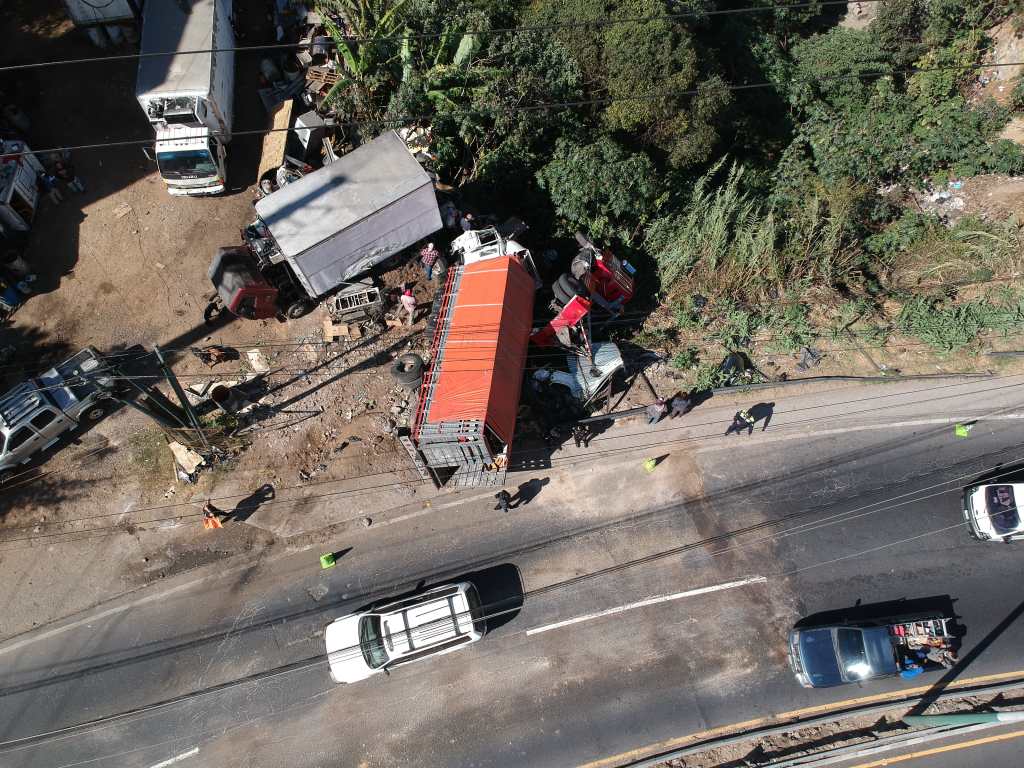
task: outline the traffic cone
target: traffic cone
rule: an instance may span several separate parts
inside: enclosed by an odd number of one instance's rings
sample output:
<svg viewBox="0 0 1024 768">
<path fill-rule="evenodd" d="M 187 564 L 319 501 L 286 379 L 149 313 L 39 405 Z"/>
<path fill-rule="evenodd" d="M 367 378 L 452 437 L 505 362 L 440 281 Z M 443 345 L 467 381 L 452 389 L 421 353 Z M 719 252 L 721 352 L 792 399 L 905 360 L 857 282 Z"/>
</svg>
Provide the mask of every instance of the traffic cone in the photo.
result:
<svg viewBox="0 0 1024 768">
<path fill-rule="evenodd" d="M 647 473 L 652 473 L 655 469 L 657 465 L 657 460 L 653 458 L 647 458 L 643 463 L 643 467 Z"/>
<path fill-rule="evenodd" d="M 336 565 L 336 561 L 334 553 L 326 553 L 319 556 L 320 564 L 322 569 L 327 569 L 332 568 Z"/>
<path fill-rule="evenodd" d="M 954 431 L 955 436 L 960 438 L 964 438 L 968 437 L 971 430 L 974 424 L 961 424 L 957 423 L 959 424 L 955 424 Z"/>
</svg>

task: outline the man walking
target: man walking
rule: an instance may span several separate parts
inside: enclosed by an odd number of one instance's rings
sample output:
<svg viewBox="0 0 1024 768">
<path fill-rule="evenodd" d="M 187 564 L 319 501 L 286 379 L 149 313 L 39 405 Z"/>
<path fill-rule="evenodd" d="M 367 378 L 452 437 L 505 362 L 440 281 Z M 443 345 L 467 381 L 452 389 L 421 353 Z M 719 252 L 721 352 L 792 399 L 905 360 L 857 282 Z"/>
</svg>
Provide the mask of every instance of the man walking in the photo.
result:
<svg viewBox="0 0 1024 768">
<path fill-rule="evenodd" d="M 740 434 L 744 429 L 748 429 L 748 435 L 752 435 L 755 421 L 754 417 L 746 410 L 740 410 L 734 416 L 733 422 L 725 433 L 726 437 L 734 432 Z"/>
<path fill-rule="evenodd" d="M 440 256 L 440 252 L 435 247 L 431 241 L 425 247 L 420 250 L 420 262 L 425 274 L 426 279 L 428 282 L 433 280 L 433 274 Z"/>
<path fill-rule="evenodd" d="M 664 400 L 660 398 L 646 408 L 647 422 L 648 426 L 658 423 L 667 412 L 668 408 Z"/>
<path fill-rule="evenodd" d="M 400 298 L 400 302 L 403 309 L 408 312 L 408 325 L 413 326 L 417 304 L 416 300 L 411 289 L 406 289 Z"/>
<path fill-rule="evenodd" d="M 511 498 L 510 494 L 504 489 L 495 495 L 497 502 L 495 509 L 507 514 L 510 508 Z"/>
<path fill-rule="evenodd" d="M 208 499 L 203 508 L 203 525 L 206 530 L 223 528 L 220 516 L 224 513 L 212 504 Z"/>
<path fill-rule="evenodd" d="M 691 401 L 688 395 L 680 393 L 673 397 L 671 402 L 670 419 L 674 419 L 678 416 L 684 415 L 691 409 L 692 405 Z"/>
</svg>

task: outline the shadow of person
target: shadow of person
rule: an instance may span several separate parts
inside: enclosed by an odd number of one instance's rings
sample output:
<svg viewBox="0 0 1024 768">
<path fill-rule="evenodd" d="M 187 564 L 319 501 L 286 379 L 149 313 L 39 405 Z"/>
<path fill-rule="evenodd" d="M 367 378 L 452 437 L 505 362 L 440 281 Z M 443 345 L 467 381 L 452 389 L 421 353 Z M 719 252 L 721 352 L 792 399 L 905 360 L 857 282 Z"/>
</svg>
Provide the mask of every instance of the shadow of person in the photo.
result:
<svg viewBox="0 0 1024 768">
<path fill-rule="evenodd" d="M 522 484 L 518 488 L 512 499 L 514 503 L 513 508 L 530 503 L 540 492 L 544 486 L 550 482 L 549 478 L 534 478 Z"/>
<path fill-rule="evenodd" d="M 261 505 L 275 498 L 275 491 L 274 486 L 268 483 L 263 485 L 247 497 L 241 500 L 227 516 L 227 519 L 237 522 L 244 522 L 255 513 L 259 509 Z"/>
<path fill-rule="evenodd" d="M 763 420 L 762 432 L 766 430 L 773 416 L 775 404 L 774 402 L 766 403 L 762 402 L 754 405 L 749 409 L 749 413 L 754 420 L 755 425 L 759 421 Z"/>
</svg>

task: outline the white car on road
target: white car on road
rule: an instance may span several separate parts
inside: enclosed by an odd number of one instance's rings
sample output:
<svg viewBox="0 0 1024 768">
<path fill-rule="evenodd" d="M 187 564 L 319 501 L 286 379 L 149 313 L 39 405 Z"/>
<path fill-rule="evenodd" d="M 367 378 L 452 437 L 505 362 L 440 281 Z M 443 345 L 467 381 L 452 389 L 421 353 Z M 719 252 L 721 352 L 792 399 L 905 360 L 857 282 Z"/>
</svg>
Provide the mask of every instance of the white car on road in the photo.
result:
<svg viewBox="0 0 1024 768">
<path fill-rule="evenodd" d="M 1024 525 L 1018 508 L 1017 499 L 1024 499 L 1024 483 L 992 483 L 969 487 L 965 490 L 963 500 L 963 512 L 973 536 L 981 540 L 1012 541 L 1024 538 Z"/>
<path fill-rule="evenodd" d="M 454 651 L 481 639 L 486 630 L 486 626 L 479 595 L 474 585 L 467 581 L 434 588 L 414 596 L 377 607 L 373 610 L 338 618 L 325 628 L 325 641 L 331 676 L 338 683 L 356 682 L 392 667 L 421 659 Z"/>
</svg>

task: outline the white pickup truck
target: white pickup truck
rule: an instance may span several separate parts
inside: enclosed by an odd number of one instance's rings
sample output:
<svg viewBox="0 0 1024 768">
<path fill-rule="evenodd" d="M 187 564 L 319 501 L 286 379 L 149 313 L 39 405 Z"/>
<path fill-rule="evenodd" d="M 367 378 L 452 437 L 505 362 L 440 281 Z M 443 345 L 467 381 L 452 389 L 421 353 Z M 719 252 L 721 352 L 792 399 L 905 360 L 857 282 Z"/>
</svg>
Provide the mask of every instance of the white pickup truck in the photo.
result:
<svg viewBox="0 0 1024 768">
<path fill-rule="evenodd" d="M 87 347 L 59 365 L 18 385 L 0 397 L 0 483 L 17 466 L 26 463 L 35 455 L 57 442 L 61 435 L 86 422 L 97 421 L 105 415 L 111 403 L 107 393 L 113 386 L 113 380 L 102 358 L 94 348 Z"/>
</svg>

